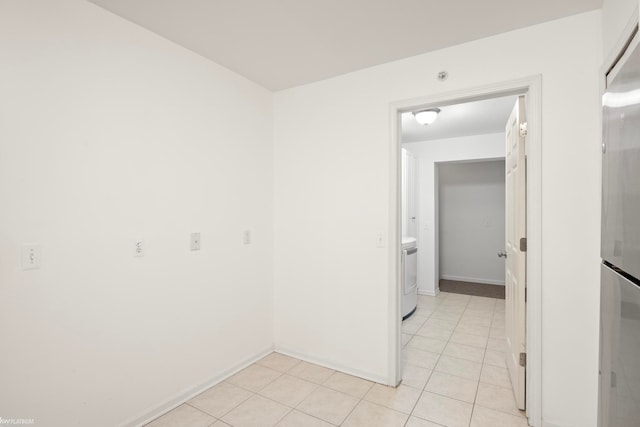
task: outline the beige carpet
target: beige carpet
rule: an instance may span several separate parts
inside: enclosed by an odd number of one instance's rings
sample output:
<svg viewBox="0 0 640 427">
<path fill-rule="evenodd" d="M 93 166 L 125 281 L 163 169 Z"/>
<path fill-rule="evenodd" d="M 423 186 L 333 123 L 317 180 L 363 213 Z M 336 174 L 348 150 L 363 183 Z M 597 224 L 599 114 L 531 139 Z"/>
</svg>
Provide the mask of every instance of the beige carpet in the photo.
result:
<svg viewBox="0 0 640 427">
<path fill-rule="evenodd" d="M 444 292 L 487 297 L 502 299 L 505 299 L 505 287 L 500 285 L 482 284 L 478 283 L 457 281 L 442 279 L 440 279 L 439 284 L 440 291 Z"/>
</svg>

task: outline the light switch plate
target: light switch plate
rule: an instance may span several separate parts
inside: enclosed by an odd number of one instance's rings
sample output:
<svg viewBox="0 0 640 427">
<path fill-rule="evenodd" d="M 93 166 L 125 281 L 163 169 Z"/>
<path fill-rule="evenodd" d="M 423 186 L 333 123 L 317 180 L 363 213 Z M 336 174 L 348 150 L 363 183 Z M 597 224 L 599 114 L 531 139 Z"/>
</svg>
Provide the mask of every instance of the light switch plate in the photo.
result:
<svg viewBox="0 0 640 427">
<path fill-rule="evenodd" d="M 29 244 L 22 244 L 22 270 L 30 270 L 39 269 L 41 266 L 41 248 L 39 244 L 35 243 Z"/>
<path fill-rule="evenodd" d="M 243 243 L 246 245 L 251 244 L 251 230 L 245 230 L 243 234 Z"/>
<path fill-rule="evenodd" d="M 201 238 L 200 233 L 191 233 L 190 247 L 191 251 L 196 251 L 200 250 L 201 244 Z"/>
</svg>

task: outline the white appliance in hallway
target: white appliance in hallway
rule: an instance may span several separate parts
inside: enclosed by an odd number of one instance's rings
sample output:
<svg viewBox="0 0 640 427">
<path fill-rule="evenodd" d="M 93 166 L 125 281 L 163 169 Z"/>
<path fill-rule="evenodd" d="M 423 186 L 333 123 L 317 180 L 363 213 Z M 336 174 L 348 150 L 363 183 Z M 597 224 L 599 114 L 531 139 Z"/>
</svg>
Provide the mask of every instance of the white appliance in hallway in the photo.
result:
<svg viewBox="0 0 640 427">
<path fill-rule="evenodd" d="M 401 284 L 402 290 L 402 315 L 404 320 L 410 316 L 415 312 L 417 304 L 417 277 L 418 251 L 415 237 L 417 230 L 416 224 L 417 190 L 417 166 L 416 157 L 405 149 L 402 149 L 402 236 L 402 280 Z"/>
<path fill-rule="evenodd" d="M 402 299 L 402 315 L 404 320 L 410 316 L 415 312 L 417 305 L 417 254 L 416 239 L 412 237 L 403 237 L 402 244 L 402 288 L 403 292 Z"/>
</svg>

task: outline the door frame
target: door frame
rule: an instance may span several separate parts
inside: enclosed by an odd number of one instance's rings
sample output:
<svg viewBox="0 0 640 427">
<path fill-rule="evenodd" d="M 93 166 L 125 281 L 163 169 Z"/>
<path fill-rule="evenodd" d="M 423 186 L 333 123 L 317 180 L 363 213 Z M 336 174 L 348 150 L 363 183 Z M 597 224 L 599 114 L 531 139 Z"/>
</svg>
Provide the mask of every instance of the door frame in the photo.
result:
<svg viewBox="0 0 640 427">
<path fill-rule="evenodd" d="M 391 103 L 390 108 L 389 194 L 388 225 L 389 247 L 388 272 L 389 352 L 388 385 L 395 386 L 401 382 L 401 234 L 401 117 L 402 113 L 418 109 L 439 107 L 495 97 L 525 94 L 528 122 L 528 130 L 526 151 L 527 159 L 527 265 L 527 302 L 526 325 L 527 364 L 526 381 L 526 410 L 530 423 L 535 426 L 541 426 L 542 378 L 542 193 L 542 98 L 542 75 L 534 75 L 519 79 L 454 91 L 438 93 Z"/>
</svg>

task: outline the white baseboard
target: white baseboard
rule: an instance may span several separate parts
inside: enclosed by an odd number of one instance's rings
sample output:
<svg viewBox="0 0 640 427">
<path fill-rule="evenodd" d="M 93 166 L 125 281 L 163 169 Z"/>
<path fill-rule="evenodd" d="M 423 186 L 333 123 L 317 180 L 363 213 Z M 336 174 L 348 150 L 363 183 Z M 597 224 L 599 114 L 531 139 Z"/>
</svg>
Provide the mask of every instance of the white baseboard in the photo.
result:
<svg viewBox="0 0 640 427">
<path fill-rule="evenodd" d="M 244 360 L 230 368 L 223 371 L 219 374 L 197 385 L 188 388 L 178 393 L 173 397 L 161 404 L 150 409 L 144 411 L 141 415 L 124 422 L 119 426 L 124 427 L 137 427 L 142 426 L 176 408 L 197 395 L 228 378 L 234 374 L 252 364 L 274 351 L 273 346 L 267 348 Z"/>
<path fill-rule="evenodd" d="M 433 297 L 437 296 L 440 292 L 440 289 L 438 288 L 437 287 L 434 291 L 418 289 L 417 293 L 420 295 L 432 296 Z"/>
<path fill-rule="evenodd" d="M 378 383 L 388 385 L 388 379 L 386 375 L 383 376 L 341 365 L 336 363 L 319 358 L 311 357 L 307 355 L 276 345 L 274 351 L 292 357 L 331 369 L 358 377 Z"/>
<path fill-rule="evenodd" d="M 505 286 L 505 282 L 497 280 L 490 279 L 478 278 L 458 276 L 442 275 L 441 279 L 447 280 L 458 281 L 469 282 L 494 285 Z"/>
<path fill-rule="evenodd" d="M 542 422 L 542 427 L 563 427 L 563 426 L 545 421 Z"/>
</svg>

